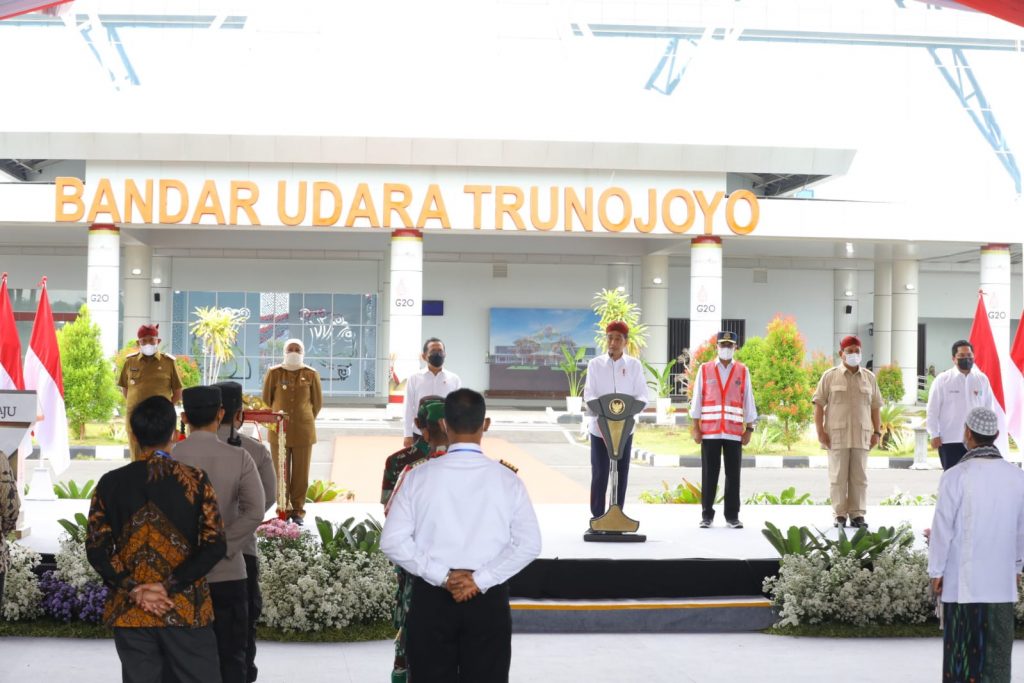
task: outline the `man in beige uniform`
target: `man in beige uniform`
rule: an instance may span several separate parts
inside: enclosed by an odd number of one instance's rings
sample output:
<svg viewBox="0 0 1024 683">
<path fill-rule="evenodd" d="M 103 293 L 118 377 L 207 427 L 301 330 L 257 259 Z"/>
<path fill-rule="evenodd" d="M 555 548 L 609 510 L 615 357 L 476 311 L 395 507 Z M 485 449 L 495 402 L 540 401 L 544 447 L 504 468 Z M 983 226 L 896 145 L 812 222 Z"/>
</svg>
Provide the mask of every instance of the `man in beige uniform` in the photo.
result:
<svg viewBox="0 0 1024 683">
<path fill-rule="evenodd" d="M 176 366 L 175 359 L 172 355 L 160 352 L 159 325 L 143 325 L 138 328 L 137 334 L 139 351 L 128 353 L 118 380 L 118 385 L 126 399 L 125 423 L 133 462 L 140 458 L 141 452 L 138 445 L 131 432 L 130 421 L 131 412 L 140 402 L 153 396 L 163 396 L 175 404 L 180 403 L 182 396 L 182 383 Z"/>
<path fill-rule="evenodd" d="M 813 397 L 815 408 L 815 423 L 818 440 L 829 452 L 829 467 L 830 489 L 836 527 L 845 526 L 849 514 L 850 526 L 866 528 L 865 513 L 867 478 L 866 474 L 868 451 L 877 445 L 880 437 L 880 411 L 882 400 L 875 376 L 871 371 L 860 367 L 861 355 L 861 343 L 858 337 L 851 335 L 842 339 L 840 347 L 841 364 L 828 370 L 822 375 Z"/>
<path fill-rule="evenodd" d="M 287 484 L 292 521 L 301 524 L 305 513 L 304 506 L 308 482 L 312 447 L 316 442 L 315 420 L 322 407 L 322 393 L 320 377 L 317 371 L 303 363 L 304 347 L 300 339 L 289 339 L 285 345 L 284 363 L 269 368 L 264 381 L 262 399 L 273 411 L 283 411 L 287 415 L 286 438 L 286 450 L 288 478 Z M 275 471 L 279 471 L 278 438 L 273 433 L 270 439 Z"/>
</svg>

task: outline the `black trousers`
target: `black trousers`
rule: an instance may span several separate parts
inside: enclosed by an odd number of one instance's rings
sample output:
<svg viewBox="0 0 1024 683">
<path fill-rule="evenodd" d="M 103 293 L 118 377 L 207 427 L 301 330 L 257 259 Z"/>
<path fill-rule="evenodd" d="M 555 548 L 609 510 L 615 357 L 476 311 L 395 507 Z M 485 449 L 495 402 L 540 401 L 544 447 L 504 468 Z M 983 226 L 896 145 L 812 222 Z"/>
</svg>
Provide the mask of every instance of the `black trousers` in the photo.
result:
<svg viewBox="0 0 1024 683">
<path fill-rule="evenodd" d="M 262 597 L 259 586 L 259 567 L 258 558 L 253 555 L 243 554 L 247 572 L 248 623 L 247 646 L 247 682 L 252 683 L 257 680 L 258 670 L 255 663 L 256 647 L 256 628 L 257 622 L 262 612 Z"/>
<path fill-rule="evenodd" d="M 448 590 L 430 585 L 418 577 L 414 581 L 410 612 L 406 620 L 407 652 L 410 680 L 416 683 L 508 683 L 511 658 L 511 618 L 508 584 L 498 585 L 464 603 L 456 603 Z"/>
<path fill-rule="evenodd" d="M 611 463 L 605 442 L 601 437 L 590 434 L 592 475 L 590 502 L 592 517 L 596 518 L 604 514 L 607 508 L 609 475 Z M 617 502 L 620 507 L 624 507 L 631 453 L 632 434 L 623 443 L 622 456 L 618 462 L 618 491 Z"/>
<path fill-rule="evenodd" d="M 701 443 L 702 469 L 702 518 L 709 521 L 714 519 L 715 511 L 713 506 L 723 458 L 725 463 L 725 482 L 724 513 L 727 521 L 738 520 L 740 505 L 740 479 L 742 464 L 742 446 L 739 441 L 717 438 L 704 438 Z"/>
<path fill-rule="evenodd" d="M 214 613 L 214 622 L 213 626 L 220 663 L 220 672 L 223 683 L 247 683 L 247 658 L 249 625 L 248 618 L 248 598 L 247 579 L 219 582 L 209 584 Z"/>
<path fill-rule="evenodd" d="M 957 464 L 967 452 L 966 446 L 962 443 L 942 443 L 939 448 L 939 454 L 940 460 L 943 470 L 948 470 Z"/>
<path fill-rule="evenodd" d="M 165 671 L 170 672 L 174 679 L 182 683 L 217 683 L 222 680 L 219 667 L 216 638 L 211 625 L 200 628 L 168 627 L 158 628 L 114 628 L 114 641 L 122 666 L 122 682 L 127 683 L 163 683 Z"/>
</svg>

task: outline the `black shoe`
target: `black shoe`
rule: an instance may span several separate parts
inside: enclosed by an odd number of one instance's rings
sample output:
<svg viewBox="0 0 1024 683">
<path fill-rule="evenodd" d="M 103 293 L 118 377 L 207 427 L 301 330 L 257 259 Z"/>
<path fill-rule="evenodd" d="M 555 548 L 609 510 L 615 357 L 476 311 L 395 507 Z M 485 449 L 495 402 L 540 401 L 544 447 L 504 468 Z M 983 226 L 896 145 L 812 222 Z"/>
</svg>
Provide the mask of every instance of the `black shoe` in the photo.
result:
<svg viewBox="0 0 1024 683">
<path fill-rule="evenodd" d="M 710 528 L 712 524 L 712 520 L 706 519 L 702 519 L 699 525 L 699 528 L 704 529 Z"/>
<path fill-rule="evenodd" d="M 742 529 L 743 525 L 740 520 L 736 519 L 736 520 L 727 521 L 727 526 L 732 529 Z"/>
<path fill-rule="evenodd" d="M 838 528 L 842 528 L 846 526 L 846 521 L 847 523 L 846 517 L 842 516 L 837 516 L 834 521 L 834 527 Z"/>
<path fill-rule="evenodd" d="M 303 517 L 297 514 L 293 514 L 290 518 L 292 522 L 299 526 L 304 526 L 304 521 Z"/>
<path fill-rule="evenodd" d="M 868 525 L 865 520 L 863 516 L 859 516 L 851 519 L 851 526 L 859 528 L 867 529 Z"/>
</svg>

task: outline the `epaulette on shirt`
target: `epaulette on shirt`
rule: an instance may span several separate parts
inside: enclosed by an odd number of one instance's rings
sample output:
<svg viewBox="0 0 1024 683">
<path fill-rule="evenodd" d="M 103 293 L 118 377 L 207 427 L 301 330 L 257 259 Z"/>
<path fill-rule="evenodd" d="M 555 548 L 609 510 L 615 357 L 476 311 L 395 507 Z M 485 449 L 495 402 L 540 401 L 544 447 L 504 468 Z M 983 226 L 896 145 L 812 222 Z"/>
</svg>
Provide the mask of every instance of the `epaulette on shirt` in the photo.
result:
<svg viewBox="0 0 1024 683">
<path fill-rule="evenodd" d="M 518 468 L 510 463 L 504 460 L 499 460 L 500 464 L 506 467 L 514 473 L 518 474 Z"/>
<path fill-rule="evenodd" d="M 127 353 L 125 358 L 128 358 L 138 356 L 142 353 L 141 352 L 137 350 L 137 351 Z"/>
<path fill-rule="evenodd" d="M 424 457 L 406 466 L 410 470 L 419 467 L 428 462 L 429 462 L 430 458 Z"/>
</svg>

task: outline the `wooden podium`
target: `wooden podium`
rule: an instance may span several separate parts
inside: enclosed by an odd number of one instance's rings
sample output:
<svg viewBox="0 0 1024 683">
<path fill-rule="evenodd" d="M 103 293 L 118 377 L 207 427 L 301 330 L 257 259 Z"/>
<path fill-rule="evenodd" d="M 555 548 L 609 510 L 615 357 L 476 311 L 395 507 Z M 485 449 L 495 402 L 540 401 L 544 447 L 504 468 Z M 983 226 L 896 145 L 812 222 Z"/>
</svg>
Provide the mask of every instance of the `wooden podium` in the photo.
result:
<svg viewBox="0 0 1024 683">
<path fill-rule="evenodd" d="M 24 489 L 24 461 L 18 457 L 19 448 L 27 432 L 35 425 L 37 417 L 37 396 L 35 391 L 22 391 L 0 390 L 0 457 L 13 458 L 12 468 L 20 497 Z M 29 534 L 30 530 L 26 523 L 24 508 L 19 514 L 15 534 L 16 538 L 23 538 Z"/>
<path fill-rule="evenodd" d="M 259 410 L 243 410 L 243 424 L 247 422 L 268 427 L 268 438 L 276 438 L 278 446 L 277 481 L 277 515 L 279 519 L 288 520 L 290 515 L 287 487 L 289 476 L 287 465 L 286 448 L 287 415 L 283 412 L 277 412 L 267 409 Z"/>
</svg>

